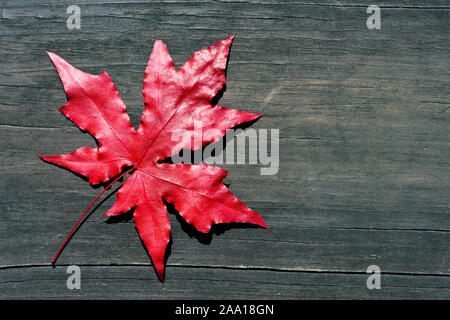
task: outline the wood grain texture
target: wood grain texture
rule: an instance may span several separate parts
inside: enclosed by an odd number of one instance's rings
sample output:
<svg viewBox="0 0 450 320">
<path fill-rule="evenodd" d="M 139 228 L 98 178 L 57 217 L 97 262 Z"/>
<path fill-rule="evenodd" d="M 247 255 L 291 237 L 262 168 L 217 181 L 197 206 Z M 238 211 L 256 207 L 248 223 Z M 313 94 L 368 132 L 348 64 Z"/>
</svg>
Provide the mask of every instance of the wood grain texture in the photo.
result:
<svg viewBox="0 0 450 320">
<path fill-rule="evenodd" d="M 81 30 L 67 30 L 67 1 L 0 1 L 0 174 L 0 298 L 173 298 L 256 298 L 260 299 L 295 298 L 411 298 L 450 299 L 450 212 L 449 207 L 450 173 L 450 109 L 450 7 L 447 1 L 380 1 L 382 20 L 380 30 L 367 30 L 366 1 L 196 1 L 153 2 L 116 0 L 78 1 L 82 12 Z M 280 129 L 280 170 L 276 176 L 260 176 L 260 165 L 226 165 L 231 191 L 264 218 L 272 232 L 256 229 L 217 230 L 212 239 L 200 238 L 175 215 L 170 214 L 173 241 L 167 264 L 166 284 L 159 283 L 131 220 L 106 222 L 100 218 L 115 200 L 114 188 L 80 229 L 62 255 L 55 270 L 48 264 L 78 216 L 101 190 L 89 187 L 88 183 L 69 172 L 40 161 L 34 152 L 50 154 L 67 153 L 81 146 L 96 146 L 92 138 L 79 130 L 56 109 L 67 101 L 57 74 L 42 49 L 55 52 L 83 71 L 98 73 L 107 70 L 123 98 L 133 123 L 138 125 L 142 108 L 142 81 L 148 56 L 156 39 L 164 40 L 178 68 L 193 52 L 237 32 L 228 68 L 227 89 L 220 101 L 223 106 L 267 115 L 251 127 Z M 82 271 L 82 291 L 67 291 L 65 265 L 80 264 Z M 382 290 L 367 290 L 365 269 L 375 263 L 382 271 Z"/>
</svg>

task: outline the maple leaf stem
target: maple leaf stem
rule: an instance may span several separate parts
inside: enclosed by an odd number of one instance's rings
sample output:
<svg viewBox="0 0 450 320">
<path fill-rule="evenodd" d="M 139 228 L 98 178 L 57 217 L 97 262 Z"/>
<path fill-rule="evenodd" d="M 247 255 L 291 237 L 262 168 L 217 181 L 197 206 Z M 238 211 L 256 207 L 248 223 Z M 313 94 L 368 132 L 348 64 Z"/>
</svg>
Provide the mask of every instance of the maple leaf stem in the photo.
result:
<svg viewBox="0 0 450 320">
<path fill-rule="evenodd" d="M 67 244 L 70 240 L 74 232 L 77 228 L 80 223 L 83 219 L 86 214 L 96 201 L 101 197 L 103 193 L 107 190 L 116 182 L 121 178 L 136 168 L 134 165 L 133 167 L 126 171 L 120 175 L 115 179 L 101 192 L 96 197 L 82 214 L 78 220 L 72 228 L 68 235 L 59 249 L 57 253 L 53 259 L 51 260 L 51 264 L 54 266 L 59 256 Z"/>
</svg>

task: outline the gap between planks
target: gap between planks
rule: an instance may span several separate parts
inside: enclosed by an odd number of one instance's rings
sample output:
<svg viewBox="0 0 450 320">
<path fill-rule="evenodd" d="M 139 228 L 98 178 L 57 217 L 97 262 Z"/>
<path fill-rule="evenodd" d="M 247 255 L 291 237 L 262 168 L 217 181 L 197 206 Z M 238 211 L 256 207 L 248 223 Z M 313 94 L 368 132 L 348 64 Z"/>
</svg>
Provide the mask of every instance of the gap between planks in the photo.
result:
<svg viewBox="0 0 450 320">
<path fill-rule="evenodd" d="M 278 268 L 258 266 L 254 266 L 234 265 L 230 266 L 222 265 L 203 265 L 181 264 L 166 264 L 166 268 L 172 268 L 211 269 L 238 270 L 251 271 L 260 271 L 283 272 L 303 273 L 326 274 L 352 274 L 357 275 L 362 274 L 366 275 L 368 273 L 364 270 L 332 270 L 308 268 L 303 268 L 299 267 L 295 268 Z M 384 271 L 383 275 L 402 276 L 422 276 L 426 277 L 433 276 L 437 277 L 450 276 L 450 273 L 432 273 L 389 271 Z M 81 267 L 149 267 L 153 264 L 145 263 L 127 263 L 125 264 L 115 263 L 109 264 L 76 264 Z M 35 268 L 52 267 L 52 263 L 38 263 L 36 264 L 0 265 L 0 270 L 13 269 Z M 56 267 L 67 267 L 72 264 L 56 264 Z"/>
</svg>

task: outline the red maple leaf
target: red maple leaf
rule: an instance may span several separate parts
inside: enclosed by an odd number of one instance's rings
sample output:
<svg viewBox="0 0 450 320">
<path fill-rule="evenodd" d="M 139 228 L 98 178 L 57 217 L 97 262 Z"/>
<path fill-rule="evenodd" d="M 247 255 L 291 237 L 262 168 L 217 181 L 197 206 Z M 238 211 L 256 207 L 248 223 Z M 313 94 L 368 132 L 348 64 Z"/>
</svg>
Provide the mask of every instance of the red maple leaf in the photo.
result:
<svg viewBox="0 0 450 320">
<path fill-rule="evenodd" d="M 161 161 L 177 154 L 183 149 L 194 149 L 192 138 L 181 142 L 171 138 L 174 133 L 181 131 L 194 136 L 194 122 L 202 123 L 202 130 L 208 129 L 209 134 L 202 139 L 202 146 L 220 140 L 227 130 L 239 124 L 256 119 L 262 115 L 225 108 L 218 105 L 212 106 L 211 101 L 225 84 L 227 59 L 234 35 L 205 49 L 197 52 L 177 71 L 164 43 L 158 39 L 155 43 L 145 73 L 143 92 L 145 108 L 137 131 L 131 124 L 125 105 L 108 74 L 91 75 L 75 68 L 54 53 L 48 53 L 60 76 L 68 101 L 59 110 L 80 128 L 88 132 L 98 140 L 98 148 L 83 147 L 67 155 L 39 156 L 44 160 L 68 169 L 88 178 L 92 185 L 112 181 L 97 197 L 82 215 L 53 260 L 53 264 L 83 217 L 96 200 L 114 183 L 127 174 L 132 174 L 119 189 L 116 202 L 104 216 L 116 216 L 135 208 L 133 218 L 139 233 L 150 255 L 159 278 L 164 280 L 164 260 L 171 230 L 165 202 L 172 204 L 183 218 L 201 232 L 208 233 L 213 224 L 238 222 L 255 224 L 267 228 L 262 218 L 234 196 L 222 182 L 227 173 L 224 169 L 203 164 L 174 164 Z"/>
</svg>

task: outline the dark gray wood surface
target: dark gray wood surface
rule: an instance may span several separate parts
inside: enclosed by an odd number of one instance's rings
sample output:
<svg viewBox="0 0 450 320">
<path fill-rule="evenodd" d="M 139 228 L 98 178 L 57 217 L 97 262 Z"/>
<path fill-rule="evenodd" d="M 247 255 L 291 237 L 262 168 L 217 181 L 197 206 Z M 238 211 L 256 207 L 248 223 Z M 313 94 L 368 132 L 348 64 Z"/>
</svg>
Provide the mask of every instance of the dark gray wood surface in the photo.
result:
<svg viewBox="0 0 450 320">
<path fill-rule="evenodd" d="M 0 34 L 0 298 L 103 298 L 140 299 L 307 298 L 357 298 L 450 299 L 450 215 L 449 204 L 450 164 L 450 97 L 450 7 L 447 0 L 421 1 L 263 1 L 186 1 L 154 2 L 119 0 L 76 1 L 82 10 L 81 30 L 68 30 L 66 8 L 72 1 L 1 1 Z M 133 122 L 137 126 L 143 108 L 141 92 L 144 69 L 155 39 L 163 39 L 179 67 L 192 53 L 237 32 L 228 68 L 227 89 L 219 103 L 225 106 L 267 115 L 251 127 L 280 129 L 280 170 L 276 176 L 260 176 L 259 165 L 226 165 L 231 191 L 263 217 L 271 230 L 235 228 L 214 234 L 210 242 L 196 237 L 170 213 L 173 239 L 163 285 L 158 280 L 131 220 L 109 223 L 101 218 L 116 198 L 110 190 L 100 205 L 78 231 L 53 269 L 49 262 L 81 213 L 100 191 L 72 173 L 40 161 L 34 153 L 55 154 L 70 152 L 79 146 L 95 146 L 95 142 L 56 110 L 67 101 L 58 76 L 42 49 L 55 52 L 80 69 L 94 74 L 107 70 L 123 98 Z M 82 290 L 67 290 L 66 265 L 81 265 Z M 366 289 L 366 267 L 377 264 L 382 271 L 380 291 Z M 381 5 L 381 30 L 369 30 L 366 26 L 368 4 Z"/>
</svg>

